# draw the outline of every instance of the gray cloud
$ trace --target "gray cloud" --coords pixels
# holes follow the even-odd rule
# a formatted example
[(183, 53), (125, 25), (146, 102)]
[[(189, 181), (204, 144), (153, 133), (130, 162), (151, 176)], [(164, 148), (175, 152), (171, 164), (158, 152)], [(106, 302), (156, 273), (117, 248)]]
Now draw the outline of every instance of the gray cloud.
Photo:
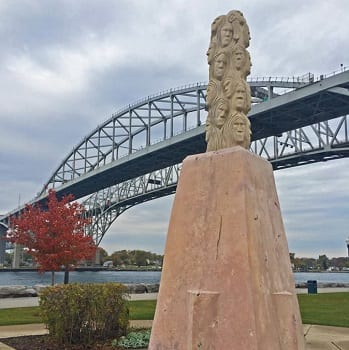
[[(349, 4), (346, 0), (334, 0), (314, 3), (295, 0), (291, 2), (269, 1), (237, 1), (233, 4), (229, 1), (210, 2), (204, 5), (198, 0), (141, 1), (91, 0), (57, 0), (48, 4), (42, 0), (27, 0), (17, 1), (5, 0), (0, 2), (0, 126), (0, 213), (11, 210), (17, 206), (19, 193), (22, 203), (33, 198), (61, 161), (80, 140), (114, 112), (138, 99), (166, 89), (206, 80), (208, 75), (205, 52), (208, 46), (211, 22), (218, 15), (226, 13), (234, 7), (243, 12), (249, 24), (252, 38), (250, 48), (253, 64), (251, 76), (290, 76), (312, 72), (318, 75), (339, 69), (342, 62), (345, 66), (349, 49), (347, 19)], [(290, 249), (298, 255), (316, 256), (324, 252), (330, 255), (345, 255), (344, 239), (348, 234), (348, 183), (347, 179), (348, 159), (283, 170), (275, 173)], [(131, 209), (118, 218), (102, 242), (108, 250), (141, 248), (162, 253), (173, 197), (144, 204)]]

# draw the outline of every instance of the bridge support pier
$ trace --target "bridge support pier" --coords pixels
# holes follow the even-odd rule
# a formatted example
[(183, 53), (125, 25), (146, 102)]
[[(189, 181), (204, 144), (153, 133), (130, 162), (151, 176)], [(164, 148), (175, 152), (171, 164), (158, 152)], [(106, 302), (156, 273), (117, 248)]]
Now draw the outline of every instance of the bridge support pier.
[(1, 225), (0, 226), (0, 267), (3, 267), (5, 260), (6, 245), (6, 241), (2, 238), (6, 236), (6, 233), (7, 229), (5, 226)]
[(22, 246), (18, 244), (14, 244), (14, 251), (13, 255), (12, 268), (14, 268), (15, 269), (20, 267), (20, 263), (22, 248)]
[(268, 88), (268, 100), (271, 100), (273, 97), (273, 86), (270, 85)]
[(101, 251), (98, 247), (96, 250), (95, 257), (95, 265), (101, 265)]

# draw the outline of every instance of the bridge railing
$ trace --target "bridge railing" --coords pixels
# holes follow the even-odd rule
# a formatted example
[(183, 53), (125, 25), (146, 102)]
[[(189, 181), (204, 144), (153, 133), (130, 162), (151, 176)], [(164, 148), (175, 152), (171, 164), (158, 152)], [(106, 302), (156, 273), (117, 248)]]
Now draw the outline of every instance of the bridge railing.
[(348, 66), (340, 65), (342, 66), (338, 69), (325, 74), (321, 74), (316, 77), (315, 82), (318, 81), (334, 76), (342, 73), (348, 70), (349, 68)]
[(313, 82), (314, 80), (314, 74), (310, 73), (307, 73), (307, 74), (300, 76), (285, 77), (281, 76), (257, 77), (251, 77), (247, 79), (247, 82), (251, 84), (256, 83), (261, 83), (261, 82), (266, 84), (266, 86), (271, 83), (275, 84), (280, 83), (301, 83), (308, 84)]

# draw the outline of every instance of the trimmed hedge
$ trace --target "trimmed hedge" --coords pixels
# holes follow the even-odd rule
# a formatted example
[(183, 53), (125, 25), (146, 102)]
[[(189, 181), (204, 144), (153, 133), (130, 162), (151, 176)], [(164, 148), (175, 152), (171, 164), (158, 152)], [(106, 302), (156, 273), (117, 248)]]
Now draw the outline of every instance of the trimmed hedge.
[(127, 288), (123, 285), (115, 283), (104, 283), (102, 284), (73, 284), (59, 285), (46, 288), (42, 293), (40, 297), (40, 306), (44, 322), (49, 330), (49, 334), (60, 344), (88, 344), (93, 341), (118, 338), (126, 334), (129, 321), (129, 312), (127, 299)]

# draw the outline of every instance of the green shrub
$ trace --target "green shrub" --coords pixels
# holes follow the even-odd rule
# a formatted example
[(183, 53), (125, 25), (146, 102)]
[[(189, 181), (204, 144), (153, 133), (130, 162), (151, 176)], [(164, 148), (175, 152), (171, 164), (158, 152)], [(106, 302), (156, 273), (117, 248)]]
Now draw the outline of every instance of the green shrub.
[(149, 330), (145, 330), (143, 331), (138, 331), (130, 332), (127, 336), (123, 336), (118, 340), (114, 340), (112, 343), (113, 346), (117, 346), (123, 348), (129, 349), (132, 348), (132, 349), (143, 348), (147, 347), (149, 344), (151, 331)]
[(93, 341), (118, 338), (126, 334), (129, 320), (129, 316), (128, 303), (126, 299), (126, 287), (120, 284), (112, 283), (104, 284), (73, 284), (61, 285), (45, 288), (40, 297), (40, 306), (44, 322), (49, 330), (49, 334), (60, 344), (88, 344)]

